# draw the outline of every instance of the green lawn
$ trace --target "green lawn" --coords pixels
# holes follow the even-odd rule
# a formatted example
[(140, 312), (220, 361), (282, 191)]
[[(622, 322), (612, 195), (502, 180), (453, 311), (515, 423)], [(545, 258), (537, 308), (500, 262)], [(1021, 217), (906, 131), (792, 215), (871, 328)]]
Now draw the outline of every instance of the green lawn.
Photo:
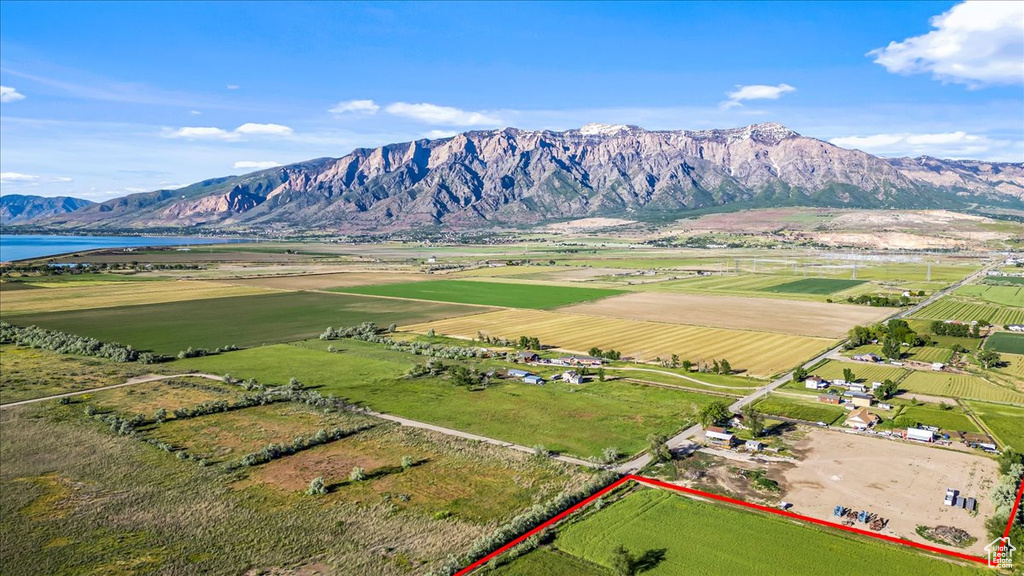
[(471, 391), (453, 385), (447, 380), (433, 378), (407, 379), (400, 377), (415, 361), (425, 361), (423, 357), (408, 356), (405, 363), (383, 358), (373, 358), (366, 352), (349, 349), (349, 340), (330, 343), (347, 352), (329, 353), (304, 346), (276, 345), (175, 362), (173, 366), (222, 374), (228, 372), (239, 378), (255, 377), (265, 383), (283, 383), (293, 376), (324, 393), (346, 398), (375, 410), (528, 446), (542, 445), (551, 450), (582, 456), (598, 455), (608, 446), (630, 454), (643, 450), (649, 433), (674, 433), (694, 421), (695, 410), (719, 398), (698, 393), (620, 382), (593, 382), (580, 386), (551, 383), (535, 386), (509, 380), (495, 384), (483, 391)]
[(826, 574), (871, 574), (875, 576), (901, 576), (915, 574), (933, 576), (981, 575), (989, 572), (978, 566), (967, 566), (928, 556), (909, 548), (886, 543), (714, 503), (701, 502), (660, 490), (646, 489), (634, 493), (600, 511), (562, 529), (553, 544), (560, 550), (604, 567), (612, 567), (612, 549), (621, 544), (635, 554), (661, 558), (641, 574), (652, 576), (682, 575), (815, 576)]
[(172, 355), (188, 347), (212, 348), (234, 345), (245, 347), (315, 337), (329, 326), (348, 326), (371, 320), (379, 325), (414, 323), (478, 312), (480, 308), (358, 296), (304, 292), (288, 292), (271, 294), (220, 298), (75, 311), (10, 315), (3, 319), (18, 325), (33, 325), (130, 345), (143, 350)]
[(482, 573), (497, 576), (585, 576), (612, 575), (611, 571), (603, 567), (582, 560), (570, 555), (543, 548), (532, 551), (492, 571)]
[(433, 281), (339, 288), (333, 289), (334, 291), (356, 294), (373, 295), (459, 303), (534, 309), (547, 309), (622, 294), (622, 291), (605, 289), (568, 287), (533, 284), (482, 282), (466, 280), (439, 280)]
[(816, 422), (820, 421), (831, 424), (842, 418), (846, 412), (843, 408), (837, 405), (826, 404), (817, 401), (816, 396), (805, 401), (793, 398), (776, 395), (759, 402), (755, 406), (762, 412), (770, 415), (781, 416), (811, 422)]
[(970, 418), (957, 409), (951, 410), (942, 410), (928, 406), (908, 406), (900, 413), (899, 417), (908, 417), (921, 425), (934, 426), (946, 431), (956, 431), (981, 432)]
[(956, 295), (966, 296), (992, 303), (1018, 307), (1024, 307), (1024, 286), (996, 286), (973, 284), (956, 289)]
[(1002, 446), (1011, 446), (1020, 451), (1024, 450), (1024, 412), (1024, 408), (1015, 407), (968, 400), (967, 404), (996, 437)]
[(1017, 334), (1006, 332), (998, 332), (986, 338), (985, 344), (985, 348), (999, 352), (1015, 354), (1024, 354), (1024, 334)]
[(821, 295), (830, 294), (851, 288), (866, 282), (862, 280), (833, 279), (831, 278), (806, 278), (778, 285), (762, 288), (763, 291), (782, 293), (814, 294)]

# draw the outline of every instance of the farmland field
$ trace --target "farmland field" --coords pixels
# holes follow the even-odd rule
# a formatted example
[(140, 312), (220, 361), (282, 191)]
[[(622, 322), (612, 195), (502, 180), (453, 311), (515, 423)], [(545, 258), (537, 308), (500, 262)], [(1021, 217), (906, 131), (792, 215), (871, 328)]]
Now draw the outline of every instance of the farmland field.
[(203, 281), (153, 281), (149, 282), (93, 283), (60, 283), (44, 289), (19, 291), (10, 293), (5, 292), (0, 302), (0, 313), (6, 317), (15, 314), (64, 311), (173, 302), (264, 294), (269, 291), (256, 287), (247, 287)]
[(655, 322), (594, 317), (543, 311), (519, 311), (507, 310), (420, 324), (403, 327), (409, 330), (422, 333), (434, 328), (437, 334), (472, 339), (481, 331), (488, 335), (515, 339), (522, 335), (538, 337), (543, 345), (583, 353), (593, 347), (618, 350), (623, 355), (649, 361), (657, 357), (667, 358), (674, 354), (694, 361), (726, 358), (735, 370), (745, 370), (755, 376), (766, 376), (789, 368), (830, 346), (831, 341), (826, 339), (767, 333), (670, 324)]
[(1024, 404), (1024, 393), (990, 383), (976, 376), (924, 371), (914, 371), (900, 383), (900, 389), (923, 394), (1006, 403)]
[(436, 281), (379, 285), (359, 287), (338, 288), (337, 291), (354, 294), (372, 295), (469, 304), (534, 309), (547, 309), (621, 294), (621, 291), (592, 288), (491, 282), (464, 280), (434, 280)]
[(606, 575), (611, 576), (611, 570), (564, 553), (541, 548), (530, 552), (490, 572), (483, 572), (491, 576), (545, 576), (549, 575), (568, 576), (594, 576)]
[(814, 399), (803, 400), (775, 395), (759, 402), (755, 405), (760, 411), (766, 414), (786, 417), (811, 422), (824, 422), (829, 425), (843, 418), (846, 412), (841, 406), (822, 403)]
[(957, 295), (965, 296), (1001, 305), (1017, 307), (1024, 307), (1024, 287), (998, 286), (979, 285), (976, 284), (964, 286), (956, 290)]
[(847, 362), (829, 361), (811, 372), (828, 380), (839, 379), (843, 378), (843, 369), (848, 368), (853, 371), (858, 381), (869, 384), (876, 381), (881, 382), (887, 379), (897, 381), (908, 372), (901, 368), (880, 364), (873, 364), (857, 362)]
[(1007, 406), (975, 401), (967, 401), (968, 405), (981, 420), (993, 433), (1002, 446), (1011, 446), (1020, 451), (1024, 451), (1024, 428), (1021, 424), (1024, 420), (1024, 408)]
[(1015, 354), (1024, 354), (1024, 334), (1016, 334), (1005, 332), (998, 332), (986, 338), (985, 344), (985, 348), (999, 352)]
[(269, 294), (63, 312), (13, 315), (4, 319), (14, 324), (38, 326), (125, 344), (163, 354), (174, 354), (188, 347), (216, 348), (229, 345), (250, 346), (314, 337), (330, 326), (348, 326), (370, 321), (386, 326), (391, 323), (411, 323), (475, 312), (481, 309), (457, 305), (308, 292), (285, 292)]
[(770, 287), (764, 288), (761, 290), (772, 292), (809, 294), (825, 295), (849, 289), (864, 283), (864, 280), (847, 280), (827, 278), (805, 278)]
[(414, 280), (425, 280), (431, 278), (424, 274), (381, 272), (338, 272), (339, 273), (291, 275), (252, 278), (230, 279), (220, 280), (221, 283), (234, 285), (289, 290), (321, 290), (331, 288), (347, 286), (380, 285), (378, 284), (408, 282)]
[(836, 338), (843, 336), (854, 325), (871, 324), (895, 313), (895, 309), (804, 301), (770, 300), (757, 298), (695, 294), (671, 294), (652, 292), (635, 292), (590, 303), (580, 304), (560, 309), (561, 312), (639, 320), (644, 320), (735, 329), (764, 331), (809, 336)]
[(982, 282), (987, 285), (999, 285), (1003, 284), (1024, 285), (1024, 277), (1016, 276), (989, 276)]
[[(600, 565), (610, 568), (613, 548), (620, 543), (637, 555), (657, 551), (661, 559), (643, 573), (652, 576), (686, 574), (737, 574), (763, 576), (779, 574), (779, 567), (784, 565), (787, 576), (817, 576), (822, 574), (822, 560), (842, 568), (842, 573), (869, 573), (881, 576), (901, 576), (909, 574), (926, 574), (930, 576), (984, 574), (984, 569), (965, 566), (926, 556), (907, 548), (894, 546), (876, 541), (722, 505), (697, 501), (659, 490), (643, 489), (561, 530), (554, 543), (559, 550)], [(729, 534), (730, 541), (742, 542), (745, 546), (722, 546), (721, 534)], [(779, 545), (786, 542), (800, 545)]]
[(922, 319), (941, 320), (978, 321), (987, 320), (993, 324), (1000, 325), (1024, 323), (1024, 308), (1014, 308), (1006, 306), (958, 299), (950, 297), (945, 297), (915, 313), (913, 317)]
[(899, 414), (899, 418), (910, 418), (920, 425), (935, 426), (946, 431), (956, 431), (981, 432), (968, 416), (956, 410), (942, 410), (926, 406), (907, 406)]
[[(692, 422), (697, 409), (717, 398), (699, 393), (619, 382), (591, 382), (581, 386), (568, 385), (555, 382), (536, 387), (513, 380), (490, 385), (485, 391), (471, 391), (438, 378), (407, 379), (398, 377), (417, 358), (410, 355), (407, 365), (382, 361), (372, 364), (361, 356), (346, 359), (347, 353), (330, 353), (301, 346), (277, 345), (175, 362), (175, 366), (219, 373), (229, 372), (239, 378), (254, 377), (265, 383), (282, 383), (293, 377), (325, 394), (335, 395), (380, 411), (528, 446), (543, 445), (548, 449), (583, 456), (598, 455), (609, 446), (628, 454), (641, 450), (649, 433), (673, 433)], [(333, 344), (343, 348), (349, 343), (341, 341)], [(366, 371), (361, 374), (353, 372), (361, 368)]]

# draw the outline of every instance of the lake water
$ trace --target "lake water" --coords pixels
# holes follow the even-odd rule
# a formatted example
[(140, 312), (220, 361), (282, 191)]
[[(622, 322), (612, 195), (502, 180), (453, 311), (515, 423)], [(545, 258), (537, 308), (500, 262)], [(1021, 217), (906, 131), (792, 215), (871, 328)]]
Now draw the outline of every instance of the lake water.
[(235, 242), (244, 240), (228, 240), (215, 238), (175, 237), (160, 236), (156, 237), (140, 236), (71, 236), (49, 235), (14, 235), (0, 234), (0, 262), (42, 257), (96, 249), (156, 246), (181, 246)]

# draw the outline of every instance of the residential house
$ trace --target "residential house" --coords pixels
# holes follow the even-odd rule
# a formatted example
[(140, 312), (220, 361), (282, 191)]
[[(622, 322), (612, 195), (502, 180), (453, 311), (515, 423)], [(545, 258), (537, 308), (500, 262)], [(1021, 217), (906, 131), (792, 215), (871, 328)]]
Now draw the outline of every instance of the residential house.
[(860, 392), (850, 391), (844, 393), (850, 403), (857, 407), (870, 407), (874, 398), (872, 395)]
[(847, 384), (847, 388), (851, 391), (859, 392), (863, 393), (867, 391), (867, 388), (865, 384), (855, 383), (852, 382)]
[(583, 376), (575, 371), (570, 370), (565, 372), (561, 376), (562, 380), (567, 383), (572, 384), (578, 385), (583, 383)]
[(760, 451), (764, 448), (764, 444), (762, 442), (755, 440), (749, 440), (745, 442), (745, 448), (750, 451)]
[(527, 350), (525, 351), (521, 351), (517, 353), (517, 360), (524, 362), (537, 362), (541, 359), (537, 352)]
[(603, 359), (590, 356), (578, 356), (574, 355), (572, 356), (559, 358), (557, 362), (562, 365), (570, 366), (600, 367), (603, 363)]
[(724, 428), (712, 426), (705, 429), (705, 440), (712, 444), (730, 447), (732, 446), (735, 440), (735, 436)]
[(734, 427), (745, 428), (744, 423), (744, 416), (741, 414), (735, 414), (729, 419), (729, 424)]
[(533, 375), (530, 372), (522, 370), (516, 369), (508, 369), (506, 372), (508, 377), (515, 378), (522, 378)]
[(830, 394), (825, 394), (818, 397), (819, 402), (837, 405), (841, 403), (841, 399), (839, 396)]
[(863, 430), (869, 429), (882, 420), (865, 408), (858, 408), (851, 412), (845, 420), (844, 425), (853, 428)]
[(825, 380), (818, 376), (813, 375), (805, 378), (805, 388), (818, 390), (827, 388), (829, 386), (829, 382)]

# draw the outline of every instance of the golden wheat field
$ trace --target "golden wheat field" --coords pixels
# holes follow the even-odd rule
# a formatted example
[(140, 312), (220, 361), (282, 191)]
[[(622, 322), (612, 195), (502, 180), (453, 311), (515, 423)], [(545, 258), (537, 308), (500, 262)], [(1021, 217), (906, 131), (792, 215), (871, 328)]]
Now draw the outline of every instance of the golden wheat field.
[(202, 281), (147, 281), (70, 286), (50, 287), (25, 290), (4, 291), (0, 304), (0, 315), (44, 312), (59, 312), (75, 310), (124, 306), (250, 295), (269, 293), (266, 288), (238, 286)]
[(770, 333), (590, 316), (531, 310), (505, 310), (406, 326), (402, 329), (423, 333), (433, 328), (437, 334), (465, 338), (475, 338), (479, 331), (491, 336), (514, 338), (525, 335), (539, 338), (544, 345), (584, 353), (592, 347), (617, 350), (624, 355), (647, 361), (657, 357), (668, 358), (673, 354), (694, 361), (726, 358), (735, 370), (745, 370), (753, 376), (766, 376), (784, 371), (824, 350), (834, 343), (829, 339)]

